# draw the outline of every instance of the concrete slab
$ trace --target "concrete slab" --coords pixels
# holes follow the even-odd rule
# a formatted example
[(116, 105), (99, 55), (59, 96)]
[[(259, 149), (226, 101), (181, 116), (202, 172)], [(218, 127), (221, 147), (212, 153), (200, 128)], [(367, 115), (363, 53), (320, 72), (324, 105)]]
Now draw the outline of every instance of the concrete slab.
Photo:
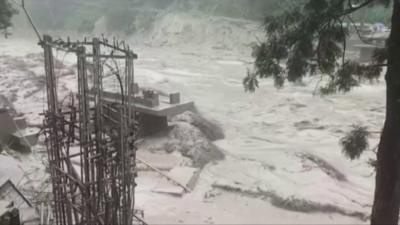
[(198, 168), (188, 167), (184, 167), (184, 166), (182, 167), (176, 167), (171, 170), (167, 173), (167, 175), (180, 183), (186, 186), (188, 186), (189, 183), (192, 178), (195, 174), (197, 172)]
[(178, 197), (182, 197), (183, 196), (185, 192), (183, 188), (176, 185), (170, 183), (166, 180), (163, 180), (158, 183), (157, 187), (153, 188), (152, 191), (152, 192), (157, 193), (170, 195)]
[[(194, 102), (191, 101), (181, 102), (177, 104), (170, 104), (169, 96), (159, 95), (159, 106), (150, 107), (139, 103), (135, 103), (131, 106), (134, 107), (137, 112), (163, 117), (172, 117), (179, 114), (184, 113), (182, 112), (193, 110), (194, 106)], [(104, 92), (103, 95), (103, 99), (107, 104), (119, 103), (121, 99), (120, 95), (116, 93)], [(89, 98), (93, 98), (93, 93), (89, 93)]]
[[(181, 184), (186, 186), (187, 188), (189, 184), (192, 181), (194, 176), (198, 170), (197, 168), (187, 167), (175, 167), (167, 173), (166, 174), (173, 179)], [(173, 195), (179, 197), (183, 196), (186, 192), (183, 187), (176, 185), (165, 179), (163, 180), (165, 181), (160, 182), (158, 186), (154, 189), (151, 191), (158, 193), (168, 194)]]
[(12, 137), (16, 138), (19, 143), (20, 144), (24, 146), (29, 147), (36, 145), (38, 140), (39, 129), (35, 128), (28, 128), (26, 129), (18, 130), (13, 133), (12, 136)]
[(169, 118), (182, 113), (186, 111), (189, 111), (194, 109), (194, 102), (185, 102), (177, 104), (172, 105), (167, 102), (161, 101), (160, 100), (160, 105), (152, 108), (139, 104), (135, 104), (135, 108), (138, 112), (145, 113), (157, 116), (162, 116), (169, 117)]
[[(162, 152), (153, 153), (146, 151), (139, 151), (141, 150), (137, 151), (137, 157), (153, 166), (154, 167), (162, 171), (168, 171), (172, 169), (178, 165), (180, 165), (184, 163), (184, 158), (181, 156), (174, 154), (160, 153)], [(150, 170), (147, 166), (140, 163), (138, 163), (137, 168), (140, 171), (148, 171)]]
[(29, 202), (24, 196), (16, 187), (12, 181), (8, 180), (5, 183), (0, 186), (0, 199), (5, 200), (3, 201), (13, 202), (15, 208), (29, 208), (33, 206), (29, 203)]
[(137, 177), (136, 182), (138, 186), (135, 191), (138, 193), (150, 191), (154, 193), (164, 194), (171, 195), (177, 197), (182, 197), (184, 193), (184, 189), (183, 188), (172, 183), (165, 178), (163, 177), (159, 174), (152, 171), (141, 171), (143, 172), (139, 172), (139, 176)]
[[(141, 171), (139, 175), (137, 182), (138, 182), (139, 186), (146, 186), (147, 190), (151, 190), (151, 192), (172, 195), (172, 196), (181, 197), (186, 193), (187, 193), (184, 188), (176, 184), (169, 180), (165, 177), (155, 172), (151, 171)], [(176, 167), (164, 173), (176, 181), (183, 185), (189, 186), (193, 179), (198, 173), (198, 168), (186, 167)]]

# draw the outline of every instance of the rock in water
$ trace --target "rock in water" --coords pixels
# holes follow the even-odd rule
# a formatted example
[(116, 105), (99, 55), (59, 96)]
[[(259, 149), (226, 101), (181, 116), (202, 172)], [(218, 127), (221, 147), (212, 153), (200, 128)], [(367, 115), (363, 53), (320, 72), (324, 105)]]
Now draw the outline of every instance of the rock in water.
[[(146, 138), (143, 143), (141, 143), (139, 147), (151, 151), (165, 151), (171, 153), (175, 151), (179, 152), (184, 156), (189, 157), (193, 162), (193, 166), (202, 167), (210, 162), (224, 159), (224, 154), (211, 142), (218, 137), (223, 137), (222, 128), (217, 129), (212, 127), (211, 123), (204, 123), (208, 121), (199, 119), (202, 117), (193, 116), (193, 113), (185, 113), (174, 118), (170, 124), (171, 126), (169, 130), (152, 137)], [(212, 129), (218, 130), (216, 132), (212, 131)]]
[(189, 111), (182, 114), (178, 115), (171, 120), (174, 122), (186, 122), (191, 124), (201, 130), (201, 131), (209, 140), (213, 141), (222, 139), (226, 138), (222, 128), (221, 127), (216, 121), (208, 120), (200, 115)]

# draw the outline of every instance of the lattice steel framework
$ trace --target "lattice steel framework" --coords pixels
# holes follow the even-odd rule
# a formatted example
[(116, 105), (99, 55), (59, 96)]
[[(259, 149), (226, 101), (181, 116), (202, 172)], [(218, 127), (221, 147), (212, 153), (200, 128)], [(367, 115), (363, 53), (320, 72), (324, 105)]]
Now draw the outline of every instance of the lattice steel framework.
[[(133, 105), (134, 97), (134, 73), (133, 62), (137, 57), (130, 49), (128, 45), (114, 41), (111, 45), (108, 40), (95, 38), (90, 41), (75, 42), (58, 40), (54, 40), (49, 36), (45, 35), (41, 44), (44, 50), (44, 58), (46, 77), (47, 100), (48, 104), (44, 122), (47, 149), (53, 190), (53, 209), (56, 225), (88, 224), (115, 225), (132, 225), (134, 220), (135, 157), (135, 132), (134, 125), (135, 121)], [(56, 61), (53, 53), (53, 49), (74, 53), (77, 58), (77, 75), (78, 93), (71, 96), (71, 104), (67, 107), (61, 107), (58, 97), (57, 78), (55, 73)], [(120, 73), (114, 70), (114, 75), (118, 77), (122, 99), (113, 110), (117, 117), (109, 118), (104, 112), (106, 106), (103, 101), (103, 81), (104, 65), (107, 60), (119, 61), (123, 60), (125, 64), (125, 70)], [(73, 145), (80, 147), (78, 152), (71, 151)], [(92, 69), (89, 77), (88, 73), (89, 67)], [(108, 125), (111, 120), (114, 125)], [(89, 91), (93, 97), (89, 98)]]

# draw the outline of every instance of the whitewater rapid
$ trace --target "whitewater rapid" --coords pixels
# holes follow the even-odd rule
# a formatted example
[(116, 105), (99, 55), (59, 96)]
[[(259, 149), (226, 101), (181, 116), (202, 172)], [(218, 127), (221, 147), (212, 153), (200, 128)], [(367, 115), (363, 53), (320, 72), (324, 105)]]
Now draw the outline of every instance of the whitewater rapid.
[[(139, 83), (151, 85), (164, 90), (181, 90), (184, 97), (195, 101), (197, 108), (204, 115), (220, 122), (226, 133), (226, 139), (215, 142), (228, 156), (226, 160), (206, 168), (201, 177), (207, 177), (209, 185), (216, 187), (228, 186), (239, 190), (242, 194), (248, 192), (270, 192), (286, 200), (304, 201), (319, 206), (336, 206), (350, 214), (355, 213), (369, 214), (373, 190), (373, 169), (366, 163), (370, 158), (374, 158), (373, 154), (366, 154), (359, 160), (352, 162), (343, 156), (338, 142), (354, 124), (365, 124), (372, 130), (380, 130), (383, 122), (384, 110), (384, 83), (366, 84), (347, 94), (338, 94), (322, 97), (313, 95), (317, 81), (308, 78), (303, 85), (290, 85), (280, 90), (274, 89), (272, 80), (264, 80), (259, 90), (254, 94), (245, 93), (241, 82), (251, 64), (251, 58), (239, 55), (235, 56), (216, 52), (199, 56), (189, 56), (181, 52), (186, 50), (170, 50), (146, 49), (146, 56), (153, 52), (153, 57), (138, 61), (136, 74)], [(371, 139), (371, 147), (375, 146), (379, 137), (374, 135)], [(169, 52), (167, 57), (163, 57), (163, 52)], [(343, 177), (342, 181), (336, 177)], [(330, 167), (325, 169), (324, 164)], [(214, 178), (211, 182), (208, 177)]]
[[(295, 221), (299, 223), (366, 223), (370, 211), (374, 186), (374, 170), (367, 163), (370, 158), (374, 158), (373, 153), (367, 153), (358, 160), (352, 161), (345, 158), (338, 143), (353, 124), (363, 124), (373, 131), (379, 131), (383, 125), (385, 88), (383, 82), (365, 84), (349, 93), (321, 97), (313, 95), (319, 77), (306, 79), (302, 85), (287, 85), (281, 90), (274, 89), (272, 80), (262, 80), (256, 94), (244, 93), (242, 81), (248, 70), (252, 68), (251, 43), (256, 41), (252, 31), (259, 29), (257, 24), (243, 25), (243, 21), (220, 22), (202, 17), (188, 18), (175, 16), (167, 17), (145, 37), (131, 37), (130, 41), (139, 57), (135, 64), (135, 80), (141, 87), (149, 87), (168, 92), (180, 92), (183, 98), (195, 102), (196, 107), (203, 116), (217, 121), (225, 131), (225, 139), (214, 143), (226, 154), (225, 160), (209, 164), (204, 168), (194, 191), (180, 199), (144, 191), (136, 194), (136, 205), (145, 211), (145, 218), (151, 223), (287, 223)], [(21, 92), (15, 105), (18, 111), (26, 113), (31, 123), (42, 123), (38, 113), (43, 111), (45, 96), (40, 92), (33, 96), (26, 96)], [(22, 56), (43, 51), (34, 41), (15, 38), (7, 40), (0, 39), (0, 55)], [(19, 81), (24, 74), (10, 74), (6, 71), (1, 71), (6, 77), (1, 87), (1, 95), (18, 89)], [(65, 91), (76, 89), (71, 79), (67, 77), (61, 80)], [(373, 135), (369, 143), (374, 148), (380, 136)], [(40, 76), (44, 75), (38, 66), (34, 71)], [(197, 23), (202, 25), (199, 31), (193, 30)], [(67, 58), (66, 62), (72, 65), (76, 62)], [(214, 27), (205, 26), (209, 21)], [(220, 28), (226, 32), (216, 32)]]

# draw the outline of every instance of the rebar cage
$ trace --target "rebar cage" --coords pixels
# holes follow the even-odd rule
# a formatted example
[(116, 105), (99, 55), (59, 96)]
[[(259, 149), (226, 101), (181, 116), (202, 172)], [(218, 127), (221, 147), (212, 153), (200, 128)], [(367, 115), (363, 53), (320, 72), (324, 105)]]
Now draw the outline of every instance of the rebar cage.
[[(136, 174), (135, 169), (135, 111), (133, 107), (134, 95), (134, 72), (133, 63), (137, 56), (125, 43), (113, 40), (111, 44), (106, 38), (72, 42), (60, 40), (54, 40), (46, 34), (40, 44), (44, 50), (44, 57), (47, 97), (47, 109), (44, 120), (44, 130), (53, 190), (53, 212), (56, 225), (90, 224), (109, 225), (130, 225), (134, 223), (135, 181)], [(71, 94), (69, 107), (63, 107), (60, 103), (57, 80), (55, 72), (56, 62), (53, 53), (53, 49), (74, 54), (77, 60), (77, 93)], [(122, 99), (112, 110), (117, 117), (113, 119), (106, 115), (105, 109), (110, 110), (103, 100), (103, 84), (104, 66), (106, 60), (123, 61), (125, 68), (123, 72), (113, 71), (114, 75), (118, 78)], [(88, 70), (91, 69), (89, 79)]]

